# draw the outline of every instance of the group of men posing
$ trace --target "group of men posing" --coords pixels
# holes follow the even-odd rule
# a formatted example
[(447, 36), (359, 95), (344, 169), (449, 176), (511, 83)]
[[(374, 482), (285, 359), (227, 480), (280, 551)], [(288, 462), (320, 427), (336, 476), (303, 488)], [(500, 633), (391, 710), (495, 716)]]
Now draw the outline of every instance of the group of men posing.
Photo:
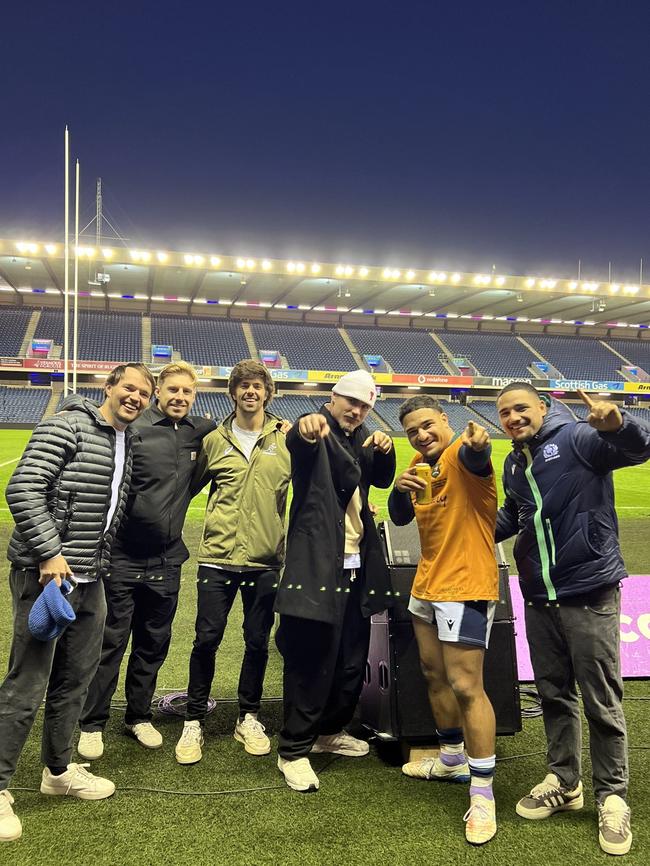
[[(210, 483), (198, 558), (196, 632), (190, 659), (186, 719), (174, 752), (180, 765), (200, 761), (216, 656), (234, 600), (241, 593), (245, 650), (238, 687), (239, 715), (233, 734), (251, 756), (267, 755), (272, 747), (259, 716), (271, 629), (277, 612), (281, 619), (275, 638), (284, 663), (283, 724), (278, 737), (278, 767), (290, 788), (306, 793), (320, 787), (309, 754), (326, 752), (354, 757), (368, 754), (368, 743), (347, 733), (361, 691), (369, 643), (371, 616), (393, 603), (389, 575), (368, 500), (370, 486), (389, 488), (396, 472), (392, 438), (380, 430), (370, 434), (363, 422), (377, 399), (373, 378), (363, 369), (342, 375), (323, 409), (290, 424), (268, 412), (275, 385), (264, 364), (247, 359), (234, 366), (228, 383), (234, 411), (219, 425), (191, 413), (198, 381), (192, 366), (181, 362), (164, 367), (156, 383), (144, 364), (119, 365), (108, 377), (102, 406), (73, 395), (55, 416), (37, 425), (5, 492), (16, 525), (8, 549), (14, 625), (8, 675), (0, 687), (0, 841), (17, 839), (23, 830), (7, 786), (44, 697), (41, 793), (94, 800), (112, 796), (116, 785), (71, 761), (75, 729), (82, 729), (76, 751), (87, 761), (99, 759), (122, 658), (131, 639), (126, 678), (125, 729), (146, 749), (163, 745), (151, 709), (158, 672), (168, 653), (183, 564), (189, 557), (181, 532), (191, 498)], [(548, 774), (515, 808), (521, 817), (537, 819), (583, 807), (579, 686), (590, 731), (593, 781), (601, 847), (610, 854), (625, 854), (631, 846), (627, 751), (618, 638), (620, 580), (626, 576), (618, 542), (611, 471), (650, 458), (650, 426), (610, 402), (589, 399), (587, 423), (578, 422), (561, 402), (546, 403), (528, 383), (513, 383), (502, 390), (496, 402), (502, 426), (514, 445), (504, 465), (505, 504), (498, 510), (489, 431), (474, 421), (458, 436), (435, 398), (417, 395), (402, 404), (399, 417), (416, 456), (396, 479), (388, 502), (394, 523), (417, 521), (422, 548), (409, 605), (440, 746), (439, 756), (404, 764), (407, 777), (469, 783), (470, 803), (464, 818), (468, 842), (482, 845), (495, 835), (495, 717), (483, 687), (483, 664), (499, 592), (494, 542), (518, 534), (514, 553), (526, 606), (526, 627), (548, 743)], [(49, 582), (73, 584), (69, 600), (76, 617), (55, 639), (39, 640), (29, 631), (28, 618), (34, 602)], [(423, 480), (414, 466), (422, 461), (431, 465), (431, 482)], [(289, 482), (294, 492), (286, 531), (285, 514)]]

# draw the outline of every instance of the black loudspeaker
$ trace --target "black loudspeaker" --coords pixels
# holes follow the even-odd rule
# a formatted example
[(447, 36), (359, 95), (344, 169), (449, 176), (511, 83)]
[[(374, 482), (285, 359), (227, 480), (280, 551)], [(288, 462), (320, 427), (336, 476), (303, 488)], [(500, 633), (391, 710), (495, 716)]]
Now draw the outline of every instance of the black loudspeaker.
[[(397, 602), (394, 608), (372, 617), (369, 653), (363, 689), (359, 703), (359, 720), (382, 739), (391, 740), (434, 741), (436, 727), (428, 699), (425, 681), (420, 668), (418, 650), (407, 606), (420, 548), (417, 528), (412, 524), (407, 527), (397, 527), (387, 521), (380, 527)], [(521, 730), (521, 712), (516, 657), (514, 625), (509, 589), (507, 564), (502, 562), (499, 567), (500, 597), (491, 633), (489, 648), (485, 655), (484, 674), (485, 688), (494, 708), (498, 735), (513, 734)]]

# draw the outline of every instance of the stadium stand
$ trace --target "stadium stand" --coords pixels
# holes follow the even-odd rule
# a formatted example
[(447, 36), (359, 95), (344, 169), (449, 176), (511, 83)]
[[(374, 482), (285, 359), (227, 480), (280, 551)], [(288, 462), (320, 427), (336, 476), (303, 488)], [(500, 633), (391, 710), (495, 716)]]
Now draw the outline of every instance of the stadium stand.
[(233, 403), (229, 395), (225, 392), (205, 391), (199, 391), (194, 405), (192, 411), (193, 414), (204, 416), (208, 414), (218, 423), (233, 411)]
[[(104, 400), (104, 390), (101, 388), (95, 388), (82, 386), (77, 389), (77, 394), (85, 399), (88, 399), (100, 405)], [(61, 394), (59, 401), (58, 400), (56, 411), (59, 411), (64, 400), (63, 394)]]
[(173, 346), (173, 350), (180, 353), (184, 360), (197, 365), (232, 366), (241, 360), (250, 356), (250, 352), (242, 328), (241, 322), (212, 318), (151, 315), (151, 337), (153, 343)]
[(650, 340), (638, 340), (608, 339), (605, 342), (626, 358), (631, 365), (639, 366), (648, 373), (650, 373)]
[(0, 423), (29, 424), (38, 422), (42, 418), (52, 393), (50, 388), (28, 388), (0, 386)]
[(415, 373), (442, 375), (450, 375), (438, 358), (442, 351), (433, 340), (428, 332), (403, 329), (379, 330), (354, 327), (346, 327), (347, 333), (360, 354), (381, 355), (395, 373)]
[[(138, 314), (91, 311), (79, 313), (78, 324), (78, 358), (85, 360), (100, 360), (120, 362), (140, 361), (142, 357), (142, 317)], [(61, 310), (44, 309), (42, 313), (34, 335), (38, 339), (52, 339), (55, 344), (62, 345), (64, 338), (64, 316)], [(70, 324), (70, 340), (72, 340), (72, 324)]]
[(483, 376), (513, 376), (530, 377), (529, 365), (538, 359), (511, 333), (466, 332), (445, 330), (438, 335), (454, 357), (466, 357)]
[(7, 307), (3, 306), (0, 318), (0, 354), (7, 357), (17, 357), (19, 353), (32, 312), (32, 308), (21, 308)]
[(501, 429), (495, 401), (481, 400), (472, 400), (469, 404), (472, 410), (481, 416), (485, 420), (501, 431)]
[(274, 414), (291, 421), (294, 421), (302, 415), (316, 412), (327, 399), (324, 397), (315, 397), (296, 394), (286, 395), (275, 397), (270, 407), (270, 411)]
[(258, 350), (277, 350), (285, 357), (291, 369), (315, 369), (348, 371), (356, 368), (357, 364), (336, 327), (328, 326), (285, 324), (262, 322), (251, 322), (251, 328)]
[(565, 378), (582, 378), (615, 381), (623, 378), (618, 372), (623, 362), (596, 339), (588, 337), (570, 337), (566, 336), (530, 334), (525, 336), (526, 341), (549, 362), (559, 370)]

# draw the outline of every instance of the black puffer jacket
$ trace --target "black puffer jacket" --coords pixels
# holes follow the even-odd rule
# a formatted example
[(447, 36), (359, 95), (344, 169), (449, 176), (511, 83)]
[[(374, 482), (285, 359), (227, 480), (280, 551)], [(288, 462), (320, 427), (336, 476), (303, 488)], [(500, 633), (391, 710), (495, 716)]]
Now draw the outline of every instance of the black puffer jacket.
[(16, 525), (10, 541), (7, 556), (14, 566), (20, 568), (35, 567), (41, 562), (59, 554), (63, 555), (74, 574), (95, 577), (103, 576), (109, 565), (111, 547), (124, 510), (131, 474), (131, 453), (128, 428), (125, 437), (126, 462), (120, 490), (120, 500), (110, 525), (104, 533), (105, 522), (111, 499), (111, 487), (114, 468), (115, 430), (102, 416), (94, 403), (74, 395), (66, 401), (65, 409), (37, 426), (7, 486), (6, 498)]

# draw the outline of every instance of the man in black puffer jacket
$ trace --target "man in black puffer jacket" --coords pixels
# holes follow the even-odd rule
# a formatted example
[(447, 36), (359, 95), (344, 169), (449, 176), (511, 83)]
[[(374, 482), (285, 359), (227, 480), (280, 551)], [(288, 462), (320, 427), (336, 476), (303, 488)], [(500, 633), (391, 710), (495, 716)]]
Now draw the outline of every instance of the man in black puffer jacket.
[(113, 549), (111, 573), (104, 580), (108, 607), (100, 664), (90, 686), (80, 720), (81, 733), (77, 750), (87, 761), (99, 758), (104, 752), (103, 733), (109, 717), (111, 699), (117, 686), (121, 663), (130, 638), (131, 646), (125, 682), (126, 705), (125, 728), (144, 748), (157, 749), (162, 745), (162, 734), (153, 726), (151, 705), (159, 671), (168, 653), (180, 586), (181, 565), (190, 557), (181, 535), (190, 500), (197, 491), (192, 485), (202, 440), (216, 426), (214, 421), (189, 414), (195, 400), (198, 377), (192, 365), (182, 361), (169, 364), (160, 371), (156, 389), (156, 403), (148, 408), (132, 427), (133, 472), (125, 516)]
[[(46, 691), (42, 741), (43, 774), (40, 792), (51, 795), (68, 795), (89, 800), (104, 799), (115, 791), (114, 783), (88, 773), (83, 765), (70, 763), (73, 734), (85, 694), (99, 660), (106, 606), (102, 578), (109, 566), (111, 547), (124, 510), (131, 473), (131, 452), (127, 427), (147, 407), (155, 385), (145, 365), (131, 364), (115, 367), (105, 385), (106, 399), (100, 407), (75, 395), (66, 401), (62, 411), (37, 426), (7, 486), (6, 498), (16, 524), (8, 549), (14, 620), (9, 672), (0, 689), (0, 842), (19, 838), (23, 827), (12, 809), (13, 800), (7, 788)], [(77, 617), (58, 637), (43, 642), (33, 637), (28, 627), (28, 615), (43, 586), (53, 580), (59, 585), (66, 578), (75, 586), (68, 599)]]
[(514, 550), (525, 607), (526, 628), (536, 685), (540, 695), (548, 747), (548, 776), (517, 804), (516, 813), (527, 819), (547, 818), (555, 812), (582, 809), (581, 754), (581, 725), (577, 681), (589, 727), (593, 782), (599, 817), (599, 844), (609, 854), (626, 854), (631, 844), (630, 811), (626, 803), (628, 776), (626, 725), (621, 702), (623, 689), (619, 655), (620, 581), (627, 576), (618, 541), (612, 470), (642, 463), (650, 458), (650, 425), (608, 400), (595, 401), (579, 392), (590, 410), (586, 422), (576, 421), (567, 408), (555, 400), (549, 408), (529, 383), (511, 383), (498, 394), (497, 407), (503, 428), (513, 441), (513, 451), (505, 460), (503, 480), (507, 500), (498, 513), (496, 541), (518, 534)]

